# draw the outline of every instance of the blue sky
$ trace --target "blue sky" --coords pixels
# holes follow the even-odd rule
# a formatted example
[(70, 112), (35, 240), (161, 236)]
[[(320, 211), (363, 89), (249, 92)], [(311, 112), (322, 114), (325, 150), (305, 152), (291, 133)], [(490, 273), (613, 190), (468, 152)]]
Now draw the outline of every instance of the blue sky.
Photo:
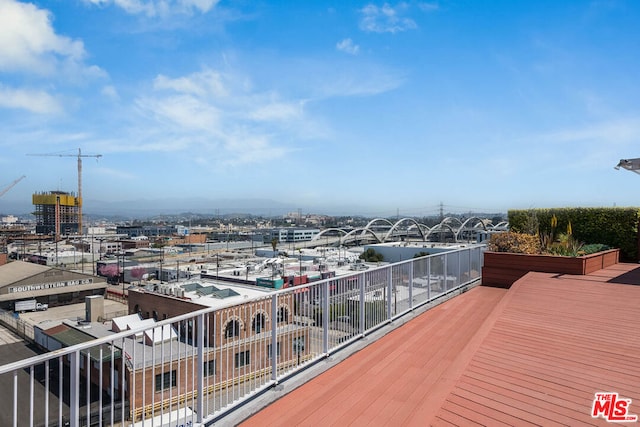
[(58, 0), (29, 2), (0, 0), (0, 188), (22, 175), (28, 176), (0, 199), (0, 213), (4, 202), (29, 201), (32, 192), (54, 190), (77, 191), (75, 158), (26, 156), (33, 153), (102, 154), (101, 159), (84, 158), (83, 189), (86, 214), (93, 200), (118, 201), (145, 199), (270, 199), (310, 212), (358, 212), (374, 215), (427, 215), (436, 213), (441, 202), (447, 210), (496, 212), (514, 208), (569, 206), (639, 206), (640, 175), (612, 169), (621, 158), (640, 157), (640, 30), (640, 3), (633, 1), (439, 1), (427, 2), (144, 0)]

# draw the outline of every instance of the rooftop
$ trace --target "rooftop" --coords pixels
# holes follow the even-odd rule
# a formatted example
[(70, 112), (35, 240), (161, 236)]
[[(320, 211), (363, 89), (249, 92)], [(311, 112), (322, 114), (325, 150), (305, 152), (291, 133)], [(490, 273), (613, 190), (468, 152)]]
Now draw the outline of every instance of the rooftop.
[(276, 401), (245, 421), (242, 426), (337, 425), (546, 425), (607, 425), (604, 419), (592, 419), (591, 411), (595, 392), (616, 392), (632, 401), (630, 414), (640, 414), (640, 305), (640, 267), (636, 264), (619, 264), (585, 276), (573, 276), (530, 272), (508, 290), (479, 286), (418, 316)]

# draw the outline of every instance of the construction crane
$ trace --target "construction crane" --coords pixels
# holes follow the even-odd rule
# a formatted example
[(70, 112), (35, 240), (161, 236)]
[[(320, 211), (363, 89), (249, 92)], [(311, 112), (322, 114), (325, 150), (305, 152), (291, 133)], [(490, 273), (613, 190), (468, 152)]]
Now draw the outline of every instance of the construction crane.
[(66, 157), (77, 157), (77, 165), (78, 187), (78, 197), (77, 201), (78, 209), (78, 234), (82, 234), (82, 167), (82, 157), (93, 157), (97, 159), (103, 156), (100, 154), (82, 154), (81, 150), (82, 149), (78, 148), (78, 154), (27, 154), (33, 156), (43, 156)]
[(23, 175), (15, 180), (6, 187), (5, 188), (0, 190), (0, 197), (2, 196), (12, 188), (23, 179), (27, 176)]

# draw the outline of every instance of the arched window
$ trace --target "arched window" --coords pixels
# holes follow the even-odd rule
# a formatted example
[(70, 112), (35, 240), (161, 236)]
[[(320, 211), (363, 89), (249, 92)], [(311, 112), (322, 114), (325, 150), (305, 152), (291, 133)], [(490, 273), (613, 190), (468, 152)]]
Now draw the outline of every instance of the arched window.
[(240, 334), (240, 323), (236, 320), (231, 320), (226, 324), (225, 329), (225, 338), (230, 339), (228, 338), (238, 337)]
[(253, 319), (252, 324), (252, 331), (255, 333), (260, 333), (265, 327), (265, 317), (263, 313), (257, 313)]
[(289, 313), (287, 307), (280, 307), (278, 308), (277, 317), (277, 322), (279, 323), (283, 322), (288, 323), (289, 317)]

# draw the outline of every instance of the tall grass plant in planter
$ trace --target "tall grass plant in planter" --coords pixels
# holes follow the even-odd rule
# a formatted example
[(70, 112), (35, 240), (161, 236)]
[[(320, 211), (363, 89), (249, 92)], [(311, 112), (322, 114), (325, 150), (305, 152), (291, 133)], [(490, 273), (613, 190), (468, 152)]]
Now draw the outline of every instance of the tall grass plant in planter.
[(573, 237), (571, 221), (568, 222), (566, 233), (559, 233), (557, 229), (557, 218), (552, 216), (550, 232), (531, 234), (526, 233), (508, 232), (495, 234), (491, 237), (488, 248), (484, 255), (483, 278), (483, 284), (504, 287), (508, 287), (526, 273), (532, 271), (567, 274), (587, 274), (618, 262), (619, 252), (616, 248), (612, 250), (607, 246), (598, 244), (585, 245)]

